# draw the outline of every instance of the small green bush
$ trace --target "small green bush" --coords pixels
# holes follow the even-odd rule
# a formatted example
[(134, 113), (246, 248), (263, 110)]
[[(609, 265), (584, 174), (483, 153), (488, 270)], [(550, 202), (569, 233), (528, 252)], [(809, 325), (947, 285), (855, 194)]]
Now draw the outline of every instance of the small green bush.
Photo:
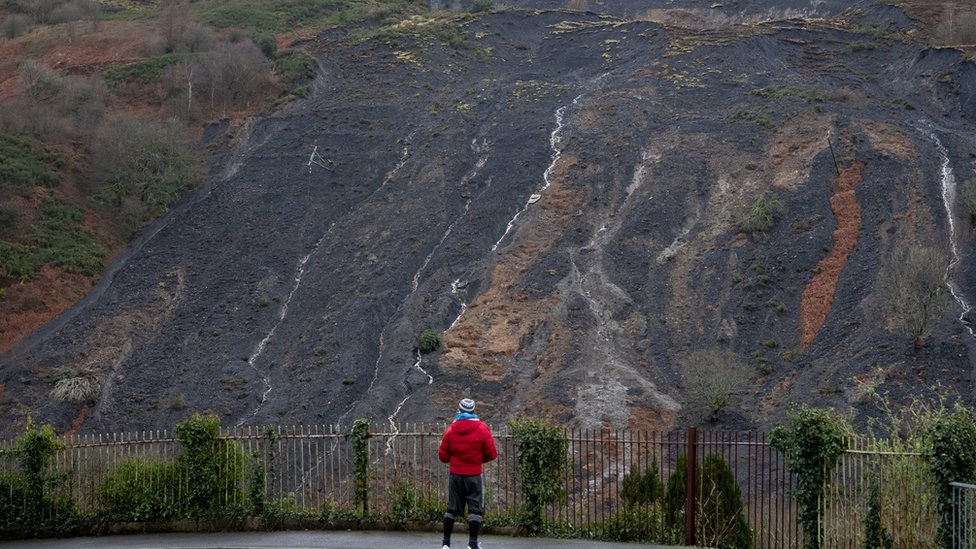
[(764, 233), (773, 227), (777, 219), (785, 210), (782, 204), (774, 194), (769, 193), (765, 193), (756, 200), (756, 202), (743, 208), (738, 217), (736, 224), (740, 231), (754, 234), (759, 233)]
[(427, 18), (420, 16), (413, 16), (403, 20), (371, 30), (358, 33), (358, 41), (377, 40), (392, 47), (397, 47), (403, 38), (408, 38), (425, 43), (436, 41), (456, 49), (461, 48), (464, 44), (464, 37), (456, 20), (446, 19)]
[(677, 545), (680, 541), (680, 537), (677, 532), (669, 530), (662, 525), (660, 505), (655, 504), (647, 506), (625, 507), (620, 509), (604, 521), (608, 527), (599, 538), (603, 540), (621, 542), (660, 543)]
[(746, 521), (740, 490), (736, 483), (734, 474), (720, 454), (712, 453), (706, 455), (700, 467), (699, 476), (700, 485), (697, 500), (699, 508), (696, 514), (696, 535), (698, 543), (704, 546), (722, 549), (751, 549), (753, 545), (752, 533)]
[(284, 52), (275, 59), (275, 72), (280, 81), (288, 88), (305, 81), (313, 79), (316, 75), (314, 61), (308, 53), (300, 50), (290, 50)]
[(63, 446), (51, 426), (47, 425), (37, 428), (29, 425), (26, 431), (14, 441), (15, 455), (20, 467), (19, 475), (0, 475), (0, 531), (15, 534), (20, 536), (42, 534), (70, 535), (77, 532), (84, 524), (84, 518), (73, 499), (57, 495), (64, 480), (50, 470), (52, 461)]
[(804, 88), (791, 84), (785, 85), (777, 85), (754, 89), (752, 93), (760, 97), (780, 100), (784, 99), (797, 98), (803, 99), (809, 102), (821, 102), (825, 101), (826, 97), (822, 91), (812, 88)]
[(626, 507), (653, 504), (661, 498), (664, 488), (658, 476), (658, 464), (655, 457), (651, 464), (643, 474), (639, 471), (631, 471), (624, 476), (620, 495)]
[(470, 11), (473, 13), (488, 13), (494, 10), (494, 3), (490, 0), (475, 0), (472, 6)]
[(878, 48), (877, 42), (869, 41), (855, 41), (848, 44), (842, 51), (845, 53), (854, 53), (862, 51), (870, 51)]
[(178, 496), (181, 492), (181, 472), (175, 463), (141, 459), (134, 459), (123, 463), (95, 490), (95, 496), (99, 506), (99, 512), (106, 520), (123, 522), (173, 519), (185, 516), (186, 510)]
[(351, 436), (353, 448), (353, 474), (355, 485), (355, 506), (360, 513), (361, 518), (369, 515), (369, 430), (370, 426), (368, 419), (360, 418), (355, 420), (351, 432)]
[(255, 32), (252, 38), (252, 40), (257, 47), (261, 50), (264, 55), (270, 59), (274, 59), (277, 54), (277, 42), (276, 35), (272, 32), (263, 31), (265, 32)]
[(439, 335), (434, 329), (426, 329), (417, 337), (417, 350), (422, 354), (428, 354), (440, 348), (441, 344), (441, 340)]
[(16, 208), (10, 205), (0, 203), (0, 238), (5, 235), (14, 233), (17, 226), (18, 218), (19, 217)]
[(731, 118), (733, 121), (753, 124), (761, 128), (768, 130), (775, 129), (776, 125), (768, 113), (763, 110), (754, 110), (750, 111), (744, 110), (735, 113)]
[(890, 31), (885, 27), (879, 25), (869, 24), (863, 24), (856, 27), (856, 32), (870, 36), (876, 39), (882, 39), (886, 38), (890, 35)]
[(881, 497), (877, 479), (873, 479), (868, 489), (868, 505), (867, 514), (865, 518), (865, 528), (864, 549), (891, 549), (893, 546), (893, 541), (891, 536), (883, 526), (881, 519)]
[(666, 485), (663, 498), (663, 506), (664, 520), (667, 527), (672, 530), (682, 528), (684, 523), (684, 516), (687, 470), (687, 455), (682, 451), (676, 459), (675, 466)]
[(391, 503), (390, 519), (397, 524), (402, 524), (415, 521), (429, 523), (439, 522), (443, 518), (446, 506), (435, 493), (429, 493), (405, 481), (399, 481), (389, 488), (387, 493), (388, 499)]

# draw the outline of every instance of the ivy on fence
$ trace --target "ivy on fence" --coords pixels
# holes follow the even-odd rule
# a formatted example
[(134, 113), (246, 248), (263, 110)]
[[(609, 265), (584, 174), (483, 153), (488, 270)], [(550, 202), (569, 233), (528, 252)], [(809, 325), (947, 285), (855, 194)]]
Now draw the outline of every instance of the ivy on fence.
[(177, 425), (174, 430), (183, 448), (183, 452), (178, 459), (178, 465), (186, 473), (187, 485), (187, 503), (190, 513), (197, 516), (214, 516), (220, 513), (229, 502), (243, 502), (242, 487), (247, 466), (247, 458), (237, 443), (219, 438), (219, 418), (213, 415), (205, 416), (194, 414), (190, 419)]
[(360, 513), (361, 518), (369, 515), (369, 442), (369, 421), (361, 418), (354, 421), (351, 433), (353, 451), (353, 476), (355, 483), (355, 506)]
[(954, 526), (952, 489), (949, 482), (973, 482), (976, 478), (976, 425), (969, 410), (957, 405), (951, 414), (944, 415), (935, 419), (926, 431), (926, 437), (929, 448), (928, 458), (932, 473), (936, 479), (937, 495), (937, 506), (939, 518), (939, 537), (942, 546), (948, 549), (953, 547), (954, 538), (959, 534), (971, 536), (970, 532), (956, 532), (953, 528), (962, 528), (962, 523)]
[(769, 441), (773, 447), (785, 454), (788, 469), (797, 475), (796, 499), (798, 507), (797, 521), (805, 532), (805, 549), (819, 549), (823, 543), (819, 524), (820, 508), (824, 487), (831, 471), (846, 448), (845, 436), (850, 431), (845, 420), (830, 410), (808, 408), (804, 407), (793, 413), (786, 425), (773, 428)]
[(51, 461), (62, 446), (51, 426), (44, 426), (35, 429), (29, 420), (26, 432), (15, 441), (14, 450), (21, 469), (21, 475), (0, 476), (0, 531), (22, 531), (26, 534), (34, 535), (49, 532), (57, 534), (72, 533), (82, 526), (82, 519), (73, 501), (53, 494), (59, 480), (49, 472)]
[(509, 422), (509, 427), (514, 437), (515, 445), (517, 474), (521, 484), (524, 496), (524, 504), (518, 518), (520, 528), (531, 535), (537, 533), (542, 529), (544, 507), (559, 500), (565, 495), (564, 472), (568, 464), (567, 450), (568, 442), (564, 431), (548, 421), (533, 419), (514, 419)]

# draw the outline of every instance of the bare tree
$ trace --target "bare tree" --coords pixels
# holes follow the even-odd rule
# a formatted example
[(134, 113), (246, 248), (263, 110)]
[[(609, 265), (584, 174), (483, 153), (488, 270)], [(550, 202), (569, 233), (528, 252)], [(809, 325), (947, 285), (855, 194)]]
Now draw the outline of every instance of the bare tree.
[(192, 11), (188, 3), (184, 1), (176, 2), (171, 0), (164, 9), (159, 19), (159, 30), (164, 48), (166, 53), (177, 51), (184, 38), (188, 28), (194, 23), (193, 18)]
[(175, 115), (184, 120), (189, 120), (194, 117), (196, 110), (194, 94), (194, 84), (200, 77), (199, 62), (188, 58), (167, 67), (164, 72), (162, 80), (163, 87), (167, 96), (170, 100), (169, 104)]
[(84, 18), (85, 15), (84, 10), (78, 2), (69, 2), (58, 6), (52, 10), (49, 17), (49, 21), (53, 24), (60, 24), (64, 25), (69, 44), (72, 42), (76, 34), (78, 21)]
[(33, 22), (29, 16), (22, 14), (13, 13), (8, 15), (0, 26), (4, 37), (11, 39), (16, 38), (30, 31)]
[(200, 87), (209, 91), (211, 108), (216, 110), (218, 106), (225, 111), (229, 108), (247, 106), (260, 89), (270, 81), (270, 70), (265, 55), (249, 40), (243, 40), (235, 43), (225, 44), (220, 48), (207, 53), (200, 58), (195, 81), (199, 83)]
[(949, 260), (945, 252), (934, 247), (915, 245), (899, 244), (891, 255), (883, 262), (879, 278), (879, 290), (884, 297), (884, 312), (893, 316), (896, 324), (902, 327), (905, 333), (911, 337), (916, 347), (924, 346), (924, 339), (930, 332), (932, 323), (944, 310), (948, 301), (948, 296), (946, 276)]
[(49, 100), (58, 95), (62, 85), (62, 79), (57, 73), (39, 61), (32, 59), (25, 59), (18, 68), (18, 73), (22, 80), (24, 94), (30, 100), (35, 102)]
[(51, 14), (60, 4), (61, 0), (13, 0), (10, 4), (11, 8), (17, 12), (29, 14), (34, 20), (43, 23), (51, 23), (50, 18)]
[(98, 32), (102, 18), (102, 6), (100, 2), (96, 0), (82, 0), (80, 3), (84, 10), (86, 15), (90, 22), (92, 32)]
[(71, 117), (77, 130), (84, 132), (92, 130), (100, 121), (105, 111), (110, 95), (109, 91), (101, 77), (97, 75), (88, 76), (70, 75), (65, 78), (59, 97), (59, 109), (61, 113)]
[(162, 212), (184, 192), (196, 184), (200, 175), (202, 157), (192, 133), (175, 121), (160, 124), (130, 116), (122, 116), (104, 120), (92, 141), (92, 163), (90, 181), (92, 190), (99, 199), (119, 209), (124, 233), (133, 232)]
[(976, 7), (966, 3), (955, 4), (951, 3), (944, 3), (941, 21), (936, 29), (934, 38), (935, 42), (941, 45), (971, 45), (976, 44)]
[(750, 376), (749, 368), (732, 350), (721, 348), (714, 348), (695, 351), (680, 361), (681, 373), (686, 383), (687, 399), (693, 410), (704, 413), (710, 419), (714, 419), (727, 408), (747, 389)]

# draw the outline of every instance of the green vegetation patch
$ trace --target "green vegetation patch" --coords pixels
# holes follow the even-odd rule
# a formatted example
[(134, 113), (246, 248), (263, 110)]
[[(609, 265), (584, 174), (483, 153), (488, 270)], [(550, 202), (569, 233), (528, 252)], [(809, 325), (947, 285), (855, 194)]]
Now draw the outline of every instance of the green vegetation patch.
[(298, 50), (292, 50), (283, 53), (276, 58), (275, 63), (275, 71), (281, 80), (287, 87), (291, 87), (291, 85), (302, 81), (311, 79), (315, 77), (315, 65), (313, 59), (308, 53)]
[(778, 217), (785, 212), (785, 208), (776, 196), (771, 193), (764, 193), (754, 203), (741, 206), (735, 222), (739, 230), (753, 234), (764, 233), (774, 226)]
[(856, 32), (860, 34), (864, 34), (876, 39), (883, 39), (888, 37), (890, 33), (888, 29), (880, 25), (866, 24), (865, 25), (861, 25), (856, 28)]
[(80, 208), (61, 198), (49, 196), (42, 201), (31, 233), (26, 243), (13, 243), (0, 241), (0, 270), (8, 276), (25, 280), (33, 278), (44, 265), (55, 265), (70, 273), (76, 273), (90, 276), (99, 273), (104, 267), (105, 251), (96, 241), (91, 233), (82, 227), (83, 214)]
[(166, 68), (188, 57), (188, 54), (180, 53), (168, 53), (162, 55), (108, 69), (103, 76), (106, 82), (111, 86), (117, 86), (124, 82), (151, 83), (160, 81)]
[(34, 187), (39, 186), (51, 188), (58, 186), (60, 178), (54, 169), (60, 165), (60, 160), (57, 156), (47, 152), (28, 141), (6, 133), (0, 132), (0, 191), (7, 193), (13, 193), (29, 196)]
[(797, 98), (804, 99), (809, 102), (823, 102), (826, 98), (825, 94), (819, 90), (812, 88), (805, 88), (791, 84), (786, 85), (770, 86), (754, 89), (752, 93), (760, 97), (774, 99), (782, 99)]
[(735, 113), (730, 119), (735, 122), (753, 124), (761, 128), (769, 130), (775, 129), (776, 125), (768, 113), (762, 110), (743, 110)]
[(426, 329), (417, 337), (417, 349), (420, 353), (425, 354), (435, 351), (441, 346), (441, 342), (439, 334), (434, 329)]
[(407, 7), (410, 3), (403, 0), (384, 2), (358, 0), (280, 0), (276, 2), (267, 2), (260, 0), (239, 0), (235, 2), (228, 2), (224, 0), (204, 0), (193, 5), (201, 21), (219, 28), (237, 28), (277, 32), (293, 31), (297, 28), (344, 23), (367, 18), (377, 9), (399, 10)]
[(186, 191), (195, 186), (199, 180), (202, 167), (202, 154), (192, 133), (174, 121), (162, 124), (129, 116), (122, 116), (106, 122), (94, 136), (92, 144), (92, 187), (98, 200), (114, 208), (124, 231), (133, 232), (160, 215)]
[(399, 22), (363, 32), (358, 34), (359, 40), (364, 41), (375, 39), (392, 47), (398, 46), (401, 39), (408, 38), (427, 43), (436, 41), (451, 47), (458, 48), (464, 43), (464, 37), (460, 29), (461, 18), (451, 18), (416, 16), (411, 16)]
[(844, 53), (853, 53), (863, 51), (868, 51), (873, 50), (878, 48), (878, 44), (872, 41), (854, 41), (847, 45), (843, 50)]
[(108, 20), (133, 21), (147, 20), (155, 18), (160, 15), (162, 6), (158, 3), (150, 3), (139, 0), (100, 0), (103, 11), (102, 16)]

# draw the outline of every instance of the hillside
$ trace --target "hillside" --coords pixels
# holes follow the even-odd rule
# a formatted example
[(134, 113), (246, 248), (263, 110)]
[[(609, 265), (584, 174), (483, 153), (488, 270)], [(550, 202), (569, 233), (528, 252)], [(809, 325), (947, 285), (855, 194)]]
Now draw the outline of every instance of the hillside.
[[(493, 12), (420, 12), (391, 21), (328, 25), (294, 44), (314, 58), (317, 72), (304, 97), (252, 119), (229, 141), (218, 123), (203, 135), (204, 145), (216, 150), (210, 177), (121, 251), (85, 299), (0, 357), (1, 410), (9, 432), (29, 413), (37, 420), (87, 430), (162, 428), (196, 410), (214, 410), (228, 424), (349, 422), (356, 417), (409, 421), (448, 418), (459, 395), (472, 395), (492, 422), (528, 413), (587, 428), (668, 428), (688, 424), (762, 428), (799, 402), (873, 414), (869, 390), (887, 391), (899, 402), (918, 394), (958, 394), (972, 402), (973, 339), (967, 318), (976, 282), (969, 251), (976, 217), (976, 64), (966, 48), (941, 46), (936, 35), (963, 41), (946, 23), (945, 14), (967, 21), (966, 4), (893, 2), (729, 2), (702, 8), (698, 2), (624, 0), (552, 2), (526, 0)], [(50, 392), (66, 378), (97, 387), (83, 399), (59, 401)], [(441, 334), (442, 349), (419, 356), (416, 337), (427, 328)]]

